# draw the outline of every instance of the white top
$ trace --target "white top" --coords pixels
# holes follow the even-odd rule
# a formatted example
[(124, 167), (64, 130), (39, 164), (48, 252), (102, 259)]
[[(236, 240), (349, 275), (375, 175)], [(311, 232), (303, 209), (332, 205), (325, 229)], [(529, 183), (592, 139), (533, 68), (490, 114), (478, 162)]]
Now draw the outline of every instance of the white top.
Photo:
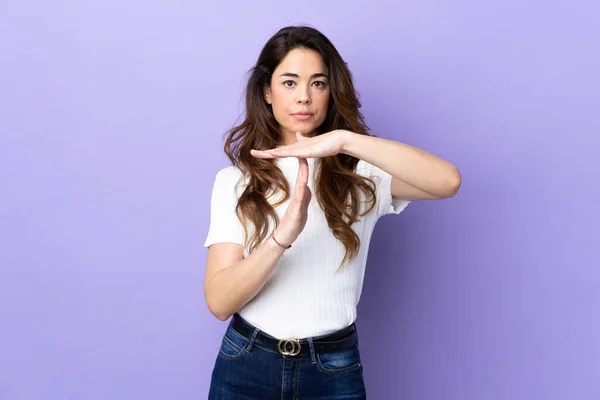
[[(361, 245), (357, 256), (347, 264), (336, 270), (345, 254), (344, 244), (333, 236), (314, 193), (314, 182), (310, 178), (308, 185), (313, 194), (305, 227), (290, 249), (286, 250), (278, 261), (270, 277), (260, 292), (238, 312), (242, 317), (261, 330), (277, 338), (302, 338), (328, 334), (348, 326), (355, 321), (358, 302), (361, 294), (370, 239), (377, 220), (383, 215), (398, 214), (405, 209), (409, 201), (391, 199), (391, 174), (363, 160), (359, 160), (355, 171), (358, 175), (372, 177), (376, 185), (377, 204), (370, 213), (351, 226), (360, 237)], [(210, 225), (204, 248), (219, 242), (230, 242), (243, 244), (243, 228), (235, 213), (236, 200), (243, 190), (242, 184), (235, 186), (242, 174), (236, 166), (230, 166), (220, 170), (216, 175), (211, 199)], [(291, 195), (294, 189), (299, 165), (297, 157), (275, 159), (277, 164), (289, 182)], [(289, 203), (289, 199), (275, 209), (281, 221)], [(308, 158), (309, 178), (313, 176), (314, 158)], [(248, 256), (248, 249), (244, 248), (244, 257)], [(274, 196), (271, 204), (280, 197)], [(367, 202), (360, 208), (365, 211)], [(252, 225), (249, 234), (254, 232)]]

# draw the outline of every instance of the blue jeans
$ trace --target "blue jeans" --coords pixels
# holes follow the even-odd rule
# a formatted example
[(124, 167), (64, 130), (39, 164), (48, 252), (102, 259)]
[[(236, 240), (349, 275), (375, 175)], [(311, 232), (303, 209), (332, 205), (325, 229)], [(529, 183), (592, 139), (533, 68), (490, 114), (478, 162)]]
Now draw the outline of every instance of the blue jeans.
[[(208, 400), (255, 400), (318, 399), (326, 400), (347, 399), (366, 399), (364, 380), (358, 345), (332, 352), (316, 354), (312, 350), (310, 355), (292, 356), (281, 355), (277, 352), (255, 346), (254, 339), (258, 330), (249, 338), (243, 336), (228, 325), (218, 353), (212, 375)], [(313, 341), (309, 341), (311, 349)]]

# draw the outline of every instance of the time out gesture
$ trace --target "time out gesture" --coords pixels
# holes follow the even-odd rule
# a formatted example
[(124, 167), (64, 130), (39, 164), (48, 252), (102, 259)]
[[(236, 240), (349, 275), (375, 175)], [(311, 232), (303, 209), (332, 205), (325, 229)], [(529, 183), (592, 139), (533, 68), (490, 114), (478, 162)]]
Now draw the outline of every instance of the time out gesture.
[(312, 137), (305, 136), (300, 132), (296, 132), (297, 143), (266, 150), (251, 150), (251, 155), (258, 158), (281, 158), (285, 157), (314, 158), (331, 156), (341, 153), (351, 155), (374, 165), (392, 175), (391, 192), (394, 199), (416, 200), (452, 198), (457, 192), (461, 184), (461, 174), (453, 164), (426, 151), (397, 141), (359, 134), (346, 130), (335, 130)]

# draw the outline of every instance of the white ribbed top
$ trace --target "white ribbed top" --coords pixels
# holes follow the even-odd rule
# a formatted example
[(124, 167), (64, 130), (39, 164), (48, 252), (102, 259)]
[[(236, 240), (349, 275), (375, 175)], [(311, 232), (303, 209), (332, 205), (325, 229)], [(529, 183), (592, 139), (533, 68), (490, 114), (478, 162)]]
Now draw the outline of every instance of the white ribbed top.
[[(410, 201), (391, 199), (391, 175), (366, 161), (360, 160), (356, 168), (356, 174), (373, 178), (377, 186), (377, 205), (372, 211), (352, 226), (361, 239), (359, 254), (347, 264), (336, 270), (345, 254), (343, 243), (334, 237), (314, 194), (314, 182), (310, 179), (308, 184), (314, 196), (309, 206), (307, 222), (303, 231), (293, 244), (278, 261), (270, 277), (261, 291), (238, 312), (241, 316), (263, 331), (277, 338), (302, 338), (327, 334), (348, 326), (355, 321), (358, 302), (361, 294), (370, 239), (376, 222), (383, 215), (400, 213)], [(219, 242), (230, 242), (243, 244), (243, 229), (235, 213), (235, 206), (244, 183), (236, 185), (242, 173), (235, 165), (220, 169), (216, 176), (211, 197), (210, 225), (204, 247)], [(276, 159), (277, 164), (286, 177), (293, 193), (299, 165), (296, 157)], [(289, 203), (290, 199), (275, 209), (281, 220)], [(315, 158), (308, 158), (309, 177), (314, 177)], [(244, 256), (248, 257), (248, 249), (244, 248)], [(250, 226), (249, 234), (254, 233)], [(280, 196), (276, 195), (271, 203)]]

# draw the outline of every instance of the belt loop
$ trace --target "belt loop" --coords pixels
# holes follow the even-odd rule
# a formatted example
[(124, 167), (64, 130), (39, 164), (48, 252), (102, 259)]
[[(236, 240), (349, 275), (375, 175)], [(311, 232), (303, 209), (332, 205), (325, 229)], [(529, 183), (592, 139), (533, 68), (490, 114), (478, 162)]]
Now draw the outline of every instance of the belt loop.
[(257, 328), (256, 328), (253, 333), (246, 348), (246, 352), (249, 353), (251, 350), (254, 343), (256, 337), (260, 330)]
[(314, 348), (312, 337), (308, 337), (307, 339), (309, 346), (311, 358), (311, 364), (315, 364), (317, 363), (316, 360)]

